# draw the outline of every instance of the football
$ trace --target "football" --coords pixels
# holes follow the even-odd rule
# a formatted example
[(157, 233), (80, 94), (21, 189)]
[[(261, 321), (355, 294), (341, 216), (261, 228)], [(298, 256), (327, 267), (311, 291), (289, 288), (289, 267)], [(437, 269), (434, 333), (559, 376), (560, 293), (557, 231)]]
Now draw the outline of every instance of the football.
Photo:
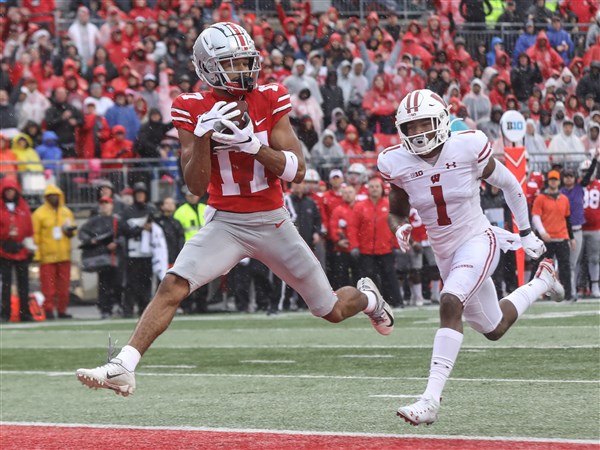
[[(243, 101), (236, 101), (237, 107), (233, 110), (238, 110), (239, 114), (229, 120), (235, 124), (241, 129), (245, 127), (250, 119), (247, 113), (248, 109), (248, 106), (246, 102), (242, 100)], [(225, 127), (218, 121), (214, 128), (218, 131), (229, 134), (229, 130)]]
[[(229, 120), (241, 128), (245, 128), (250, 120), (248, 112), (248, 106), (245, 101), (241, 100), (242, 101), (236, 101), (237, 107), (233, 110), (238, 110), (239, 114), (234, 117)], [(219, 120), (215, 125), (215, 130), (226, 134), (231, 134), (230, 130), (224, 126), (223, 126)], [(214, 150), (215, 146), (219, 146), (223, 144), (211, 139), (211, 150), (215, 151)]]

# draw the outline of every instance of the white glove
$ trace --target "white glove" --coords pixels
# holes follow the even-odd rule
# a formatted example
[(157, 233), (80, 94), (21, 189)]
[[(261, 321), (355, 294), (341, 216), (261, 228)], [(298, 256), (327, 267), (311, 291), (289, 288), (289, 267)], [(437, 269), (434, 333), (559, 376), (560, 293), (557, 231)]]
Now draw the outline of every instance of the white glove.
[(221, 124), (232, 132), (231, 134), (220, 132), (213, 133), (212, 138), (216, 141), (226, 145), (220, 146), (216, 146), (214, 150), (235, 149), (238, 151), (254, 155), (260, 150), (261, 144), (258, 138), (254, 134), (254, 130), (251, 119), (249, 120), (247, 126), (242, 129), (238, 128), (235, 124), (226, 118), (221, 119)]
[(412, 227), (410, 224), (404, 224), (397, 229), (395, 234), (401, 251), (405, 253), (409, 251), (411, 247), (410, 242), (410, 238)]
[(216, 102), (211, 109), (197, 118), (197, 122), (194, 133), (197, 137), (201, 137), (209, 131), (214, 130), (214, 126), (217, 122), (219, 120), (232, 118), (238, 115), (240, 111), (233, 109), (238, 105), (234, 102), (228, 103), (224, 101)]
[(537, 237), (533, 232), (531, 232), (525, 236), (521, 236), (521, 243), (524, 250), (529, 256), (535, 259), (539, 259), (546, 251), (545, 243)]

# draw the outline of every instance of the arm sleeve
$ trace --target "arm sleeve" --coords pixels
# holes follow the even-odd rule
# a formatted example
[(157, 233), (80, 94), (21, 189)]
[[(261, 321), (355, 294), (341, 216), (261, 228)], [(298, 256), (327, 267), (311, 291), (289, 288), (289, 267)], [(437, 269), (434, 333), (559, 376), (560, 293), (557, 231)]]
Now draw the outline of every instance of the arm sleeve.
[(533, 215), (532, 218), (533, 225), (540, 235), (543, 234), (547, 234), (547, 233), (543, 225), (541, 220), (541, 216), (537, 215)]
[(519, 230), (523, 230), (530, 228), (526, 198), (517, 180), (504, 165), (496, 161), (495, 169), (486, 181), (502, 190), (504, 194), (507, 204), (514, 215)]
[(590, 166), (586, 172), (580, 184), (583, 187), (587, 187), (589, 184), (596, 168), (597, 163), (597, 159), (595, 157), (592, 161)]
[(569, 238), (571, 240), (575, 239), (573, 232), (572, 226), (570, 218), (570, 215), (565, 217)]

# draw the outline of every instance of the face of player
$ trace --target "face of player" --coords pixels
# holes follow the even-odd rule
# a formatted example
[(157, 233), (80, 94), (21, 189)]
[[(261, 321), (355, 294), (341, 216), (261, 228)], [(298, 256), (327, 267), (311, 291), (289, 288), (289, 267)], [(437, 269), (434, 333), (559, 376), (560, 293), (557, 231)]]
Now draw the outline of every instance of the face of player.
[(220, 61), (221, 65), (226, 73), (231, 82), (238, 82), (243, 72), (247, 72), (249, 69), (249, 58), (237, 58), (235, 59), (227, 59)]
[[(410, 137), (415, 137), (414, 141), (422, 140), (423, 136), (428, 142), (435, 138), (435, 131), (433, 131), (433, 121), (429, 118), (422, 118), (405, 123), (405, 134)], [(413, 145), (417, 145), (417, 142), (413, 142), (413, 138), (411, 138), (411, 142)], [(435, 149), (426, 154), (430, 155), (437, 150)]]

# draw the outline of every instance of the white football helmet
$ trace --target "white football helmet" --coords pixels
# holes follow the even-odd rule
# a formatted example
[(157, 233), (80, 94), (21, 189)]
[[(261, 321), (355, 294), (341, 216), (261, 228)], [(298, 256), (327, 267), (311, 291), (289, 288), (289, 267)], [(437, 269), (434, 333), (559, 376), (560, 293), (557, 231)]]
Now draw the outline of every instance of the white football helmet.
[[(212, 25), (203, 31), (198, 37), (193, 47), (193, 62), (198, 76), (206, 81), (212, 88), (226, 90), (232, 94), (239, 95), (250, 92), (256, 87), (260, 68), (260, 56), (252, 39), (244, 28), (234, 23), (226, 22), (221, 22)], [(243, 71), (233, 69), (235, 59), (248, 58), (248, 69)], [(221, 63), (229, 60), (231, 69), (226, 70)]]
[[(429, 153), (448, 139), (450, 135), (450, 120), (448, 106), (442, 98), (437, 94), (427, 89), (422, 89), (413, 91), (406, 95), (401, 101), (397, 111), (395, 123), (404, 146), (408, 152), (417, 155), (425, 155)], [(431, 119), (431, 131), (408, 136), (406, 123), (421, 119)], [(435, 132), (435, 137), (431, 139), (427, 136), (431, 132)]]
[(366, 183), (367, 179), (367, 170), (366, 166), (361, 163), (353, 163), (348, 167), (347, 172), (347, 176), (349, 184), (361, 184)]

